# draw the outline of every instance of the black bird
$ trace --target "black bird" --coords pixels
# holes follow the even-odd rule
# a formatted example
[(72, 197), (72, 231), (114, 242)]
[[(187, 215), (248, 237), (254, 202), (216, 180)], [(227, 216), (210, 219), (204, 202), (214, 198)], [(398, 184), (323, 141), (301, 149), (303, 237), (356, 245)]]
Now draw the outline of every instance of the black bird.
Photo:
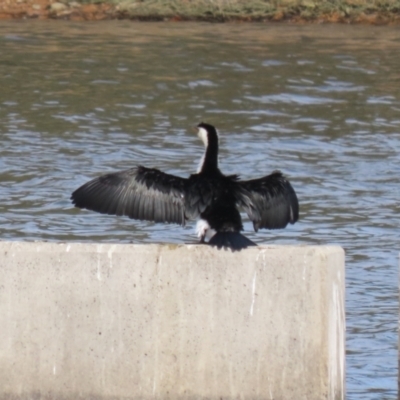
[(274, 229), (283, 228), (289, 223), (293, 224), (298, 220), (299, 208), (297, 196), (289, 181), (278, 171), (261, 178), (241, 182), (238, 175), (225, 175), (218, 169), (218, 134), (214, 126), (201, 122), (197, 127), (199, 136), (205, 144), (205, 152), (197, 173), (190, 175), (187, 179), (168, 174), (156, 169), (139, 166), (126, 170), (101, 176), (86, 183), (72, 193), (71, 200), (76, 207), (83, 208), (105, 214), (124, 215), (134, 219), (173, 223), (185, 225), (186, 220), (200, 218), (196, 228), (201, 244), (209, 237), (208, 244), (220, 247), (228, 247), (237, 250), (256, 244), (241, 234), (243, 227), (239, 209), (244, 210), (252, 221), (255, 232), (260, 228)]

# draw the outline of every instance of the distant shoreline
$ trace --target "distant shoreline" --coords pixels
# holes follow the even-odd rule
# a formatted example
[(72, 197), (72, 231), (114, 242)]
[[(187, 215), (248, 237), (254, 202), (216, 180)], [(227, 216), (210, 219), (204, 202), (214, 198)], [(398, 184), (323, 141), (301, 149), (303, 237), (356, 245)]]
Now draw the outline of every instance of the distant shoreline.
[(23, 19), (50, 19), (80, 21), (113, 20), (118, 19), (142, 21), (193, 21), (226, 22), (232, 21), (243, 22), (282, 22), (302, 24), (307, 23), (336, 23), (386, 25), (400, 24), (400, 0), (383, 0), (378, 3), (370, 0), (338, 0), (333, 2), (328, 0), (280, 0), (268, 2), (264, 0), (158, 0), (111, 0), (107, 2), (100, 2), (96, 0), (26, 0), (14, 1), (0, 0), (0, 19), (4, 20)]

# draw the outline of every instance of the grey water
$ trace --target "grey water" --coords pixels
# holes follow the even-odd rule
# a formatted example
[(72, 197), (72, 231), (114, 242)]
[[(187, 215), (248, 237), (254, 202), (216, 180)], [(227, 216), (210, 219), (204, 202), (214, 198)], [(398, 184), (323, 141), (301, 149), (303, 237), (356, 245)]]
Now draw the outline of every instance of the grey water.
[(203, 150), (193, 128), (200, 120), (217, 125), (221, 135), (220, 167), (227, 173), (239, 173), (243, 179), (263, 176), (278, 168), (287, 175), (298, 194), (301, 210), (299, 223), (284, 230), (253, 232), (250, 223), (245, 223), (245, 235), (259, 244), (339, 244), (346, 250), (347, 399), (397, 399), (397, 353), (400, 162), (400, 30), (389, 27), (326, 25), (302, 26), (255, 24), (158, 23), (106, 22), (92, 23), (36, 22), (1, 22), (0, 31), (0, 240), (96, 241), (128, 243), (195, 242), (194, 224), (183, 227), (136, 221), (72, 209), (69, 198), (71, 192), (86, 181), (103, 173), (129, 168), (140, 164), (183, 176), (195, 172)]

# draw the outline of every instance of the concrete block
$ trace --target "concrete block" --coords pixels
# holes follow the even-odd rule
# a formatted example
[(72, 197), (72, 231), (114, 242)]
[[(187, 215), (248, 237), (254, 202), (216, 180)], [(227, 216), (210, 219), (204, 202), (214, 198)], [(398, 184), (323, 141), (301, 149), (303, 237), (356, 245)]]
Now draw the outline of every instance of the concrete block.
[(345, 365), (344, 252), (339, 246), (269, 246), (252, 248), (235, 253), (199, 245), (161, 245), (0, 242), (0, 399), (145, 399), (181, 400), (212, 399), (336, 400), (344, 398)]

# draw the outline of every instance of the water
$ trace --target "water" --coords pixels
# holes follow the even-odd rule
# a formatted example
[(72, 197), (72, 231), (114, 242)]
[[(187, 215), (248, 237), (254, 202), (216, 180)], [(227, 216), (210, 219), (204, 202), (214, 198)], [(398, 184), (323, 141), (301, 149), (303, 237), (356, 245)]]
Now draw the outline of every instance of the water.
[(398, 302), (397, 256), (399, 249), (400, 113), (399, 50), (400, 31), (396, 28), (349, 26), (302, 26), (247, 24), (137, 23), (123, 22), (87, 23), (39, 22), (3, 23), (0, 27), (0, 194), (0, 233), (3, 240), (94, 241), (135, 243), (166, 242), (182, 243), (195, 240), (193, 223), (184, 228), (140, 222), (71, 209), (69, 194), (84, 182), (100, 174), (141, 164), (184, 176), (195, 171), (203, 148), (192, 127), (202, 120), (217, 125), (221, 133), (221, 169), (230, 173), (238, 172), (245, 178), (261, 176), (279, 168), (287, 174), (296, 190), (301, 204), (301, 219), (297, 224), (281, 231), (252, 233), (250, 223), (245, 224), (247, 236), (258, 243), (313, 244), (339, 244), (346, 249), (347, 373), (347, 399), (395, 399), (397, 395), (397, 336)]

